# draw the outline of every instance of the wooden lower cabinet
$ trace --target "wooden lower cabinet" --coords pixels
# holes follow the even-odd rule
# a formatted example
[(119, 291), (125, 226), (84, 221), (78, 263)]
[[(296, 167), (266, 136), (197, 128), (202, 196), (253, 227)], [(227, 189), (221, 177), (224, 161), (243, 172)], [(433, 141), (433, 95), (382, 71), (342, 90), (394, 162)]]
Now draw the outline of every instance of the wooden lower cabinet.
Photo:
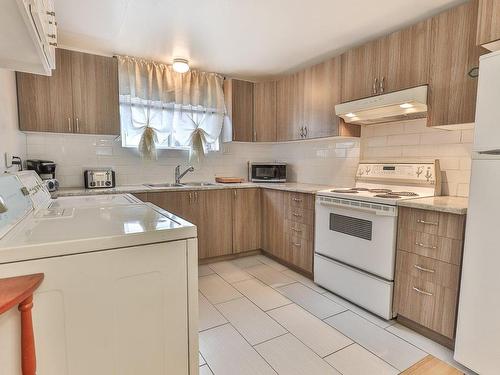
[(233, 247), (233, 253), (238, 253), (260, 249), (261, 247), (261, 206), (260, 189), (255, 188), (249, 189), (236, 189), (232, 190), (233, 199), (232, 212), (232, 225)]
[(284, 194), (282, 191), (267, 189), (261, 189), (262, 226), (262, 249), (265, 251), (278, 258), (283, 259), (284, 255)]
[(398, 315), (398, 319), (402, 318), (402, 322), (409, 321), (417, 327), (422, 327), (422, 333), (451, 347), (455, 336), (456, 316), (458, 302), (464, 230), (465, 226), (465, 215), (461, 215), (409, 208), (399, 207), (399, 216), (395, 279), (394, 310)]

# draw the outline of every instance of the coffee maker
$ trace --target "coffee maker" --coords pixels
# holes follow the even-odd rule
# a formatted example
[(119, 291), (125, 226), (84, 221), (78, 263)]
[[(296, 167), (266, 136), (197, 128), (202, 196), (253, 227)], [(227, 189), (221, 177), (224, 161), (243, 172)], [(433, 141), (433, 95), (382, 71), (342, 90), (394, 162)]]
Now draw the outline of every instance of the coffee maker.
[(47, 186), (48, 190), (52, 192), (57, 190), (59, 186), (55, 173), (56, 169), (56, 165), (53, 161), (34, 159), (26, 161), (26, 166), (28, 170), (34, 170), (40, 177), (44, 181)]

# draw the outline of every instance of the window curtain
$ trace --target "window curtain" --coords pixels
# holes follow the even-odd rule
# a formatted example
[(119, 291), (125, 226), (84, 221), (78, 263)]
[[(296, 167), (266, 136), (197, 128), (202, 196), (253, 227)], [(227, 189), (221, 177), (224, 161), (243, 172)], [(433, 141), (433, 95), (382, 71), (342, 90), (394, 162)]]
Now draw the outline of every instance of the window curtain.
[(223, 77), (215, 73), (192, 71), (183, 74), (175, 72), (170, 65), (129, 57), (119, 56), (119, 88), (122, 141), (123, 147), (137, 147), (142, 157), (150, 159), (157, 159), (156, 148), (185, 147), (190, 148), (190, 159), (198, 158), (210, 151), (218, 149), (224, 122), (228, 125), (223, 92)]

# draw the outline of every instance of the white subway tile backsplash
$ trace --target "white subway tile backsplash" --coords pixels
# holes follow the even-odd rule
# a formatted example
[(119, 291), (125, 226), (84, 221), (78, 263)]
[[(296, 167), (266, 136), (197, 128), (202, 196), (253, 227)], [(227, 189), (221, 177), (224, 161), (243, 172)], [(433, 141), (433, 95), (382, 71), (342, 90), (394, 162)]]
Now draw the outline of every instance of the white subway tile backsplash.
[(409, 145), (415, 145), (420, 143), (420, 135), (418, 134), (403, 134), (399, 135), (391, 135), (387, 137), (387, 145), (389, 146), (402, 145), (400, 146)]

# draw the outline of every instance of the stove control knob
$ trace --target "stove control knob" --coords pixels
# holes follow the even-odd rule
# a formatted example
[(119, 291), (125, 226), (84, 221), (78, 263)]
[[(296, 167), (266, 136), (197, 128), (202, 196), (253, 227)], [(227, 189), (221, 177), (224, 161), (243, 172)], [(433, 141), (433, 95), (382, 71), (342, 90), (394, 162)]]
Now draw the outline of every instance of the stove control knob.
[(428, 181), (431, 179), (432, 175), (431, 171), (429, 170), (427, 170), (425, 177), (427, 178), (427, 182)]
[(417, 167), (417, 171), (416, 172), (417, 178), (420, 177), (420, 176), (423, 172), (424, 168), (422, 167)]
[(366, 170), (366, 174), (369, 174), (371, 170), (371, 168), (370, 167), (366, 167), (365, 172)]
[(365, 171), (364, 173), (364, 170), (360, 169), (358, 174), (361, 176), (364, 175)]

